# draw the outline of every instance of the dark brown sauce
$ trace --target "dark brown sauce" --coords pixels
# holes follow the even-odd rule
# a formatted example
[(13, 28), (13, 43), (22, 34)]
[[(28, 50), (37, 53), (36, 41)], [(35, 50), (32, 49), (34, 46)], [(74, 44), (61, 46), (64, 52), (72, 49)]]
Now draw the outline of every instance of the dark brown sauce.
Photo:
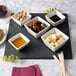
[(53, 16), (49, 18), (51, 19), (51, 20), (55, 22), (59, 21), (61, 18), (56, 15)]

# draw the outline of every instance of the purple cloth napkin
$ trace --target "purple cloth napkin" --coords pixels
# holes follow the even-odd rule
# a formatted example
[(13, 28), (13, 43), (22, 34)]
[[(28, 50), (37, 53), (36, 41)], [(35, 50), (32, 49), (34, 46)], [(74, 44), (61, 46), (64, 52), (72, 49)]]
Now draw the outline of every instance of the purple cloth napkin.
[(42, 76), (42, 74), (38, 65), (32, 65), (34, 66), (24, 67), (14, 67), (12, 72), (12, 76)]

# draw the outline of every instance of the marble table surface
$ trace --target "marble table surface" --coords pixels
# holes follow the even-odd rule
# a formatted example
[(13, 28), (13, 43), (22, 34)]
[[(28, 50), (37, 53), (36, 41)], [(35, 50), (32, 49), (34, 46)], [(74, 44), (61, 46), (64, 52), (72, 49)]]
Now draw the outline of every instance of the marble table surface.
[[(69, 23), (70, 30), (71, 40), (72, 48), (73, 58), (72, 60), (68, 59), (70, 60), (65, 60), (65, 65), (68, 70), (68, 71), (70, 74), (70, 76), (75, 76), (76, 74), (75, 69), (76, 71), (76, 62), (75, 64), (76, 60), (76, 47), (75, 49), (76, 43), (76, 32), (75, 34), (76, 30), (76, 17), (75, 13), (76, 15), (76, 9), (75, 11), (76, 7), (76, 0), (4, 0), (5, 5), (6, 4), (9, 9), (13, 12), (15, 12), (20, 9), (24, 9), (29, 12), (34, 13), (39, 13), (37, 12), (41, 13), (46, 9), (51, 7), (55, 7), (57, 8), (62, 12), (68, 13)], [(43, 76), (51, 76), (49, 75), (55, 76), (59, 76), (59, 69), (58, 65), (55, 60), (47, 60), (49, 59), (45, 60), (36, 60), (32, 59), (34, 60), (21, 60), (15, 63), (2, 61), (0, 59), (0, 75), (3, 76), (11, 76), (12, 68), (13, 67), (22, 67), (20, 66), (25, 67), (33, 64), (37, 64), (41, 67), (40, 68), (42, 71)], [(9, 23), (8, 25), (8, 20), (4, 20), (0, 19), (0, 27), (2, 27), (6, 29), (6, 31), (8, 31)], [(5, 48), (5, 44), (4, 42), (1, 46), (0, 44), (0, 56), (3, 56), (4, 54)], [(3, 0), (0, 0), (0, 2), (3, 1)]]

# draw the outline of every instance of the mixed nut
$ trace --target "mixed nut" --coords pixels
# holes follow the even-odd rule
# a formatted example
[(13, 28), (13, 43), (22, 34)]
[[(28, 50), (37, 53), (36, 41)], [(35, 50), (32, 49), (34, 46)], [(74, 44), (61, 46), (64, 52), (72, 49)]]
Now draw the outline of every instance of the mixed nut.
[(64, 38), (59, 34), (58, 33), (54, 34), (50, 34), (45, 40), (51, 44), (52, 46), (56, 47), (60, 44), (64, 42)]
[(46, 26), (47, 25), (39, 21), (33, 21), (28, 27), (33, 31), (37, 33), (44, 29)]
[(29, 18), (26, 12), (22, 10), (22, 11), (19, 12), (13, 16), (15, 19), (21, 22), (22, 22), (27, 19)]

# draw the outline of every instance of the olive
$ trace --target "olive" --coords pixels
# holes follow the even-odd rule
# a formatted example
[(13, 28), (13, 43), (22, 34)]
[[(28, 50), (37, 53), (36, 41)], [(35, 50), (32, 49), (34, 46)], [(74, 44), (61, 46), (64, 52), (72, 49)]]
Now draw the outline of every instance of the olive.
[(39, 21), (37, 23), (39, 27), (41, 24), (41, 22)]

